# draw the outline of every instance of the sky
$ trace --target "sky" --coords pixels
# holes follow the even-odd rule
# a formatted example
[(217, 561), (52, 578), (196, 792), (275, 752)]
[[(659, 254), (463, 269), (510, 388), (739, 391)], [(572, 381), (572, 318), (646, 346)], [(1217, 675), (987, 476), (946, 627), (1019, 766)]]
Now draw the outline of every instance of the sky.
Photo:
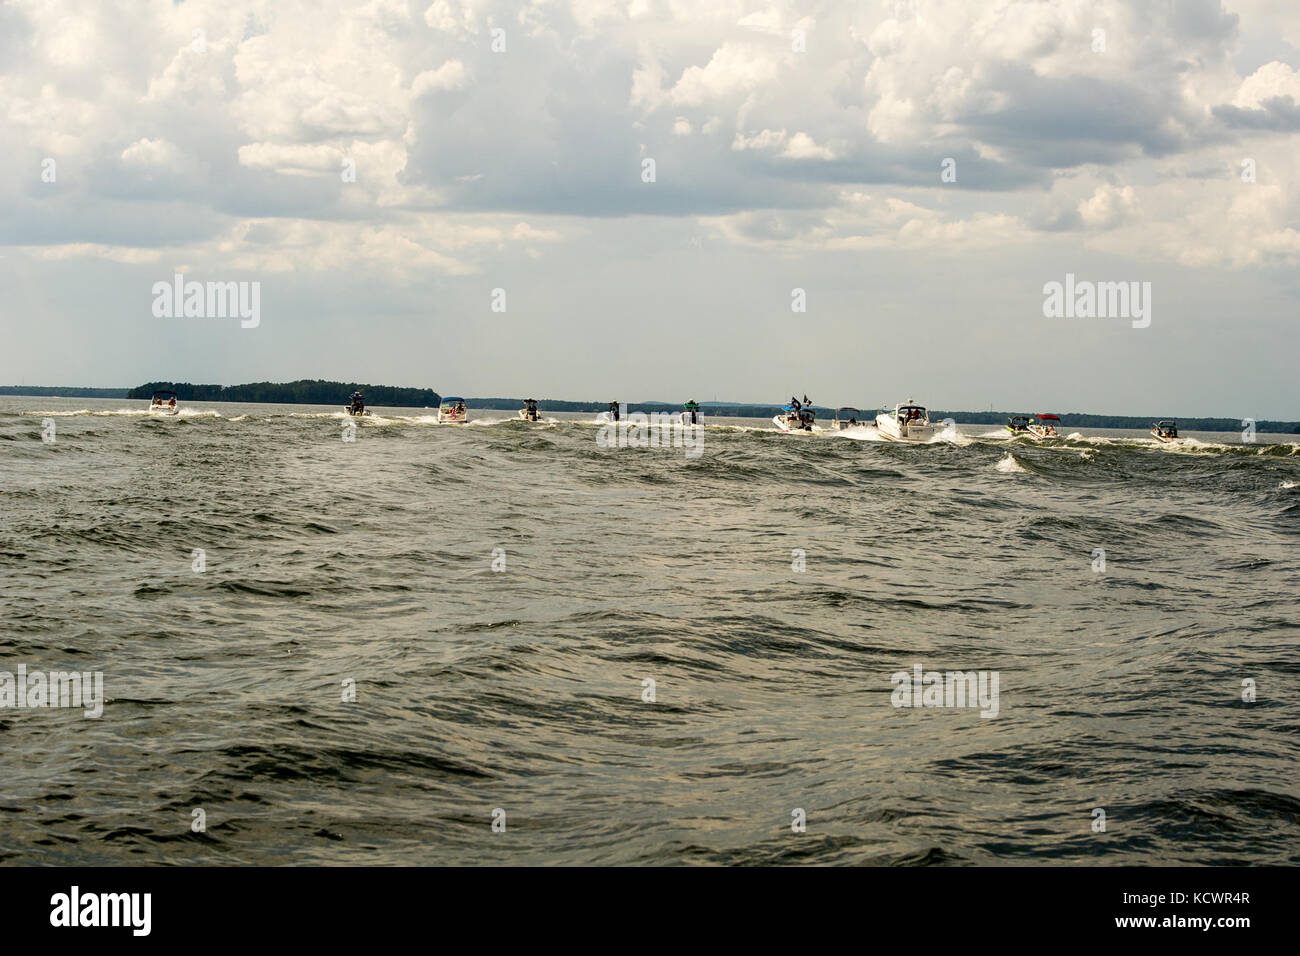
[[(379, 0), (352, 2), (277, 0), (9, 0), (0, 14), (0, 384), (131, 386), (154, 380), (229, 384), (314, 378), (432, 388), (444, 394), (636, 401), (776, 401), (805, 393), (820, 404), (871, 407), (911, 399), (939, 408), (1300, 419), (1295, 358), (1300, 354), (1300, 2), (1286, 0), (902, 0), (856, 2)], [(1047, 284), (1129, 282), (1149, 291), (1149, 325), (1125, 315), (1045, 315)], [(189, 282), (258, 284), (258, 324), (160, 306), (158, 288), (179, 273)]]

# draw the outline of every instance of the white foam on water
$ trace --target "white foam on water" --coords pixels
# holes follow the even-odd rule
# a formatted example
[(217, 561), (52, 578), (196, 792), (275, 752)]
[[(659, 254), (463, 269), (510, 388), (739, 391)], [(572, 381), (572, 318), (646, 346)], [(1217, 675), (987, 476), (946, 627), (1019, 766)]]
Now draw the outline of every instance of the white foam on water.
[(975, 439), (960, 432), (955, 425), (953, 425), (942, 430), (926, 443), (928, 444), (943, 443), (947, 443), (962, 447), (971, 445)]
[(1016, 459), (1011, 452), (1007, 452), (1005, 456), (994, 465), (994, 470), (1004, 474), (1024, 474), (1028, 472)]
[(889, 441), (874, 427), (855, 427), (831, 433), (836, 437), (857, 441), (870, 442), (884, 442)]
[(1282, 489), (1287, 490), (1293, 489), (1297, 487), (1297, 482), (1284, 480), (1280, 483), (1279, 487)]

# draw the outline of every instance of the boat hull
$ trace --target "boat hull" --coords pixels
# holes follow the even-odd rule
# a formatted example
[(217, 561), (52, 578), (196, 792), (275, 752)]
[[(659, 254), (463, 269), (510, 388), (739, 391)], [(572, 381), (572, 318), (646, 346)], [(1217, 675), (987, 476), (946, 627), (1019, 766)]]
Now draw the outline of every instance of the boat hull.
[(810, 432), (813, 428), (796, 422), (792, 422), (781, 416), (775, 416), (772, 420), (777, 429), (783, 433), (790, 434), (803, 433)]
[(912, 443), (927, 443), (938, 437), (945, 428), (942, 424), (912, 422), (905, 425), (900, 425), (895, 415), (890, 413), (880, 413), (875, 420), (878, 433), (887, 440)]

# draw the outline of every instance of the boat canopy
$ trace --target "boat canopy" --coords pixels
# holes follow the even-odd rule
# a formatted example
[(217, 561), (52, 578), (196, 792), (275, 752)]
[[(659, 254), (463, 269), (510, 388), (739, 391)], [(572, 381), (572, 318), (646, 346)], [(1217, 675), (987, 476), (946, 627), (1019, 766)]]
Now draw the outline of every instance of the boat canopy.
[(151, 400), (159, 398), (174, 398), (178, 397), (176, 391), (166, 390), (155, 390), (151, 396)]
[(456, 396), (447, 396), (442, 399), (441, 405), (445, 406), (450, 404), (454, 404), (464, 402), (463, 398)]
[(687, 409), (698, 410), (700, 406), (697, 402), (691, 400), (684, 403), (684, 408)]
[(1058, 422), (1062, 419), (1057, 415), (1048, 413), (1040, 413), (1036, 416), (1039, 420), (1054, 421)]
[(846, 412), (855, 414), (860, 414), (859, 409), (849, 406), (840, 407), (837, 411), (840, 412)]
[(909, 412), (914, 410), (920, 412), (924, 415), (927, 411), (925, 407), (913, 404), (901, 404), (896, 407), (896, 413), (901, 414), (905, 412)]
[(1160, 420), (1155, 424), (1159, 427), (1176, 427), (1176, 422), (1172, 420)]

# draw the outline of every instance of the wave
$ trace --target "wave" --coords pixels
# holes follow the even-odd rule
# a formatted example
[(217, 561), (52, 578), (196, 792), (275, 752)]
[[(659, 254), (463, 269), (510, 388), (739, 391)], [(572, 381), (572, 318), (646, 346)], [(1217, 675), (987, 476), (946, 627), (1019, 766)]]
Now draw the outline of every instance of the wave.
[(1015, 457), (1011, 452), (1007, 452), (1005, 456), (1001, 459), (993, 466), (995, 471), (1005, 474), (1026, 474), (1030, 471), (1024, 467)]

